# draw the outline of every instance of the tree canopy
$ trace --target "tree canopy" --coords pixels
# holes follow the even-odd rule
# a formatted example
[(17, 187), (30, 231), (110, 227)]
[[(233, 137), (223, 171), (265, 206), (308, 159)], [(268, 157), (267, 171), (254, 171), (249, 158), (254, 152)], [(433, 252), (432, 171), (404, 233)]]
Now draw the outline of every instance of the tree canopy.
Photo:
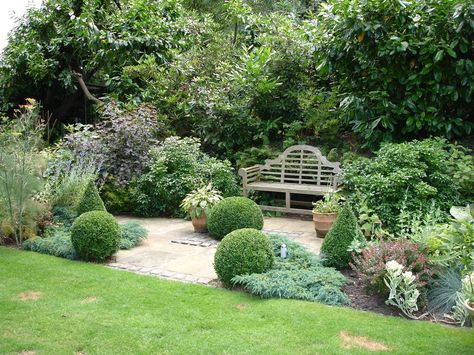
[(155, 106), (157, 120), (165, 119), (177, 134), (197, 136), (217, 154), (243, 161), (249, 156), (266, 155), (266, 151), (248, 152), (255, 147), (286, 146), (297, 143), (313, 143), (337, 147), (345, 144), (375, 147), (382, 142), (440, 135), (451, 139), (471, 134), (473, 126), (474, 56), (474, 6), (469, 0), (452, 0), (440, 2), (433, 0), (333, 0), (321, 1), (299, 0), (233, 0), (218, 2), (206, 0), (120, 1), (94, 0), (48, 0), (38, 9), (30, 9), (11, 34), (0, 63), (0, 111), (8, 115), (29, 96), (38, 100), (56, 123), (98, 120), (101, 103), (113, 100), (123, 107), (132, 108), (145, 103)]

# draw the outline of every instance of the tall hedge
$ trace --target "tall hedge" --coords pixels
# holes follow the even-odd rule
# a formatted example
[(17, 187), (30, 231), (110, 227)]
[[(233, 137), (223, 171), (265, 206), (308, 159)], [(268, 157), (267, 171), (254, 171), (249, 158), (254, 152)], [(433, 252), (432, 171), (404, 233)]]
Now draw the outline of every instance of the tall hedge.
[(357, 222), (357, 220), (349, 204), (346, 203), (337, 218), (324, 240), (321, 249), (324, 259), (324, 265), (334, 267), (341, 269), (347, 268), (352, 258), (351, 253), (347, 250), (353, 240), (357, 238), (363, 238)]
[(88, 184), (86, 188), (77, 209), (78, 216), (86, 212), (93, 211), (106, 211), (104, 204), (99, 194), (94, 181), (91, 180)]
[(383, 0), (329, 0), (322, 4), (318, 16), (318, 29), (321, 33), (316, 48), (318, 69), (339, 88), (339, 92), (346, 93), (341, 99), (342, 115), (352, 126), (354, 131), (370, 142), (377, 143), (383, 140), (409, 136), (432, 135), (442, 135), (448, 138), (469, 134), (474, 128), (473, 116), (474, 108), (472, 97), (474, 88), (474, 9), (471, 1), (461, 0), (415, 0), (405, 1)]

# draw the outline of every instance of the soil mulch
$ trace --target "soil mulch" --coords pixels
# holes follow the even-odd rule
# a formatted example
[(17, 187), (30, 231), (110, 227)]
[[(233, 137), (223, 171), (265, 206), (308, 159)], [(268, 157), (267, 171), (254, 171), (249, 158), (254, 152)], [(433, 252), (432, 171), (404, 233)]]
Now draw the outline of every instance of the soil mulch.
[(393, 308), (385, 304), (385, 299), (378, 295), (367, 294), (360, 279), (353, 270), (344, 270), (342, 272), (347, 279), (347, 283), (343, 290), (351, 300), (349, 307), (360, 310), (364, 310), (392, 316), (400, 316), (400, 312)]

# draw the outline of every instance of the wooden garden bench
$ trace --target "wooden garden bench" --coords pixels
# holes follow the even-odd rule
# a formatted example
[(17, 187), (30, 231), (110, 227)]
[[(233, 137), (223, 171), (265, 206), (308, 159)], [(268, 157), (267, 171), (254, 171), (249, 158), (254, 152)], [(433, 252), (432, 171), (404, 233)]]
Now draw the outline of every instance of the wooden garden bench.
[(267, 206), (261, 205), (262, 210), (277, 211), (289, 213), (312, 214), (311, 210), (291, 207), (291, 194), (318, 195), (336, 191), (338, 187), (338, 177), (341, 171), (339, 162), (329, 162), (326, 157), (322, 155), (319, 149), (315, 147), (307, 145), (296, 145), (288, 148), (279, 156), (276, 159), (266, 160), (264, 165), (256, 165), (246, 168), (239, 169), (239, 174), (243, 179), (243, 195), (248, 196), (249, 190), (285, 193), (285, 207)]

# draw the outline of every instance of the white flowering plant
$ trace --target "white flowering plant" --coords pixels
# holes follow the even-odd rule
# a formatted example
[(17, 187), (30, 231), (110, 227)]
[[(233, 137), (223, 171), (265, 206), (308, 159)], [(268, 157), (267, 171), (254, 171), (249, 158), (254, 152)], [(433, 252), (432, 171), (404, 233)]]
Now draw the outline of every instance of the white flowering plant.
[(417, 303), (420, 293), (416, 286), (415, 277), (411, 271), (403, 271), (404, 266), (394, 260), (391, 260), (386, 263), (386, 270), (387, 272), (384, 281), (389, 290), (389, 295), (386, 304), (396, 306), (407, 316), (411, 318), (415, 318), (413, 314), (414, 312), (418, 311), (418, 307)]
[(462, 281), (462, 285), (461, 290), (457, 293), (457, 297), (456, 302), (452, 308), (450, 313), (445, 315), (446, 317), (454, 320), (462, 325), (468, 320), (469, 314), (467, 310), (464, 305), (465, 299), (470, 300), (474, 295), (471, 284), (474, 284), (474, 271), (464, 277)]

